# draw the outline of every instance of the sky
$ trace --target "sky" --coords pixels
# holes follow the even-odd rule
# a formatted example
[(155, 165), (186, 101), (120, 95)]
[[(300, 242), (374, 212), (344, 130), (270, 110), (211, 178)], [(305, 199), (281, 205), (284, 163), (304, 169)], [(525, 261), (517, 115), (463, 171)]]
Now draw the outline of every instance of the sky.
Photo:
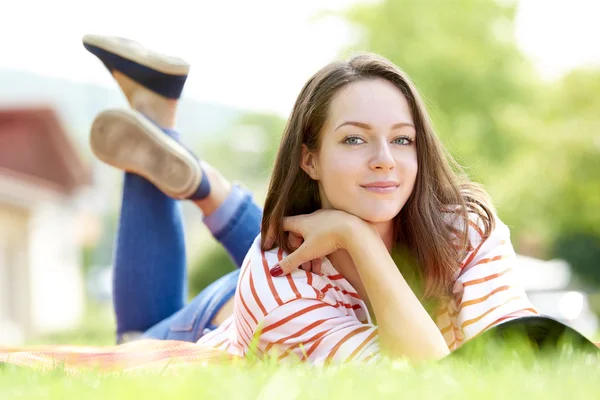
[[(81, 38), (85, 33), (108, 34), (132, 38), (151, 48), (186, 59), (192, 65), (184, 95), (190, 98), (247, 109), (266, 111), (287, 115), (304, 82), (320, 67), (335, 59), (340, 49), (352, 40), (352, 31), (335, 16), (315, 20), (314, 15), (322, 9), (340, 10), (361, 0), (167, 0), (103, 0), (97, 3), (86, 0), (1, 0), (4, 18), (0, 26), (0, 69), (21, 69), (41, 74), (114, 87), (110, 76), (97, 59), (83, 49)], [(544, 78), (553, 79), (575, 67), (586, 64), (600, 64), (600, 26), (594, 17), (600, 15), (600, 0), (519, 0), (519, 11), (516, 22), (517, 42), (532, 59)]]

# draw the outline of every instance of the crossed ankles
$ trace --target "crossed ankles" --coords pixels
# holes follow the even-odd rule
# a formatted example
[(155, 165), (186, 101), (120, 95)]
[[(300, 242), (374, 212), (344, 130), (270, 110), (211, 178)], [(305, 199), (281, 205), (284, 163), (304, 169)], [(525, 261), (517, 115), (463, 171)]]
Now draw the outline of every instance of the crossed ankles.
[[(189, 65), (184, 60), (154, 52), (131, 40), (108, 36), (86, 35), (83, 39), (84, 47), (99, 58), (114, 77), (133, 108), (138, 110), (108, 109), (98, 114), (92, 124), (90, 142), (92, 150), (97, 157), (107, 164), (125, 171), (133, 172), (147, 179), (165, 194), (173, 198), (199, 200), (207, 197), (211, 191), (209, 181), (197, 158), (167, 130), (156, 125), (163, 119), (174, 119), (175, 109), (189, 71)], [(144, 113), (143, 106), (153, 102), (153, 113)]]

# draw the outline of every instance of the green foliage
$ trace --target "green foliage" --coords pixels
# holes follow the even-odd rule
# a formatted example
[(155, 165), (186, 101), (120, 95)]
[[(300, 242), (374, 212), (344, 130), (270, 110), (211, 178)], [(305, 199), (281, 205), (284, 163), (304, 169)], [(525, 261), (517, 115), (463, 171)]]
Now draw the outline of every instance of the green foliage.
[(600, 270), (600, 237), (591, 234), (579, 232), (580, 233), (569, 233), (559, 236), (555, 244), (554, 251), (554, 256), (566, 260), (586, 283), (589, 286), (600, 286), (600, 273), (597, 271)]
[(221, 133), (219, 140), (214, 142), (203, 149), (203, 157), (220, 170), (230, 179), (240, 181), (249, 186), (259, 185), (269, 178), (281, 136), (285, 126), (285, 119), (273, 114), (248, 112), (236, 119), (226, 131)]
[(211, 283), (215, 281), (222, 276), (236, 269), (236, 266), (232, 259), (222, 246), (213, 246), (211, 249), (198, 258), (190, 268), (188, 275), (188, 289), (189, 297), (193, 298)]

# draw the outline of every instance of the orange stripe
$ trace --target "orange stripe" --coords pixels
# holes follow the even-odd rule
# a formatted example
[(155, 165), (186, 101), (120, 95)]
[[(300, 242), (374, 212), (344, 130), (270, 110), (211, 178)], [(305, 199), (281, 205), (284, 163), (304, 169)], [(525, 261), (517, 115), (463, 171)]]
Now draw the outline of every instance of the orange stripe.
[(307, 284), (312, 286), (313, 280), (313, 274), (307, 271), (305, 271), (307, 276)]
[(344, 279), (343, 275), (339, 274), (335, 274), (337, 275), (326, 276), (331, 280), (337, 280)]
[(324, 303), (320, 303), (305, 308), (290, 315), (266, 327), (262, 331), (263, 334), (278, 327), (288, 322), (293, 319), (310, 312), (317, 309), (330, 306), (329, 304)]
[(361, 350), (372, 340), (376, 337), (378, 333), (378, 329), (374, 329), (372, 333), (366, 338), (363, 341), (353, 352), (345, 361), (346, 362), (347, 362), (353, 359), (358, 353)]
[(366, 326), (362, 326), (344, 336), (332, 349), (328, 356), (325, 362), (329, 362), (334, 359), (333, 358), (342, 345), (348, 341), (350, 339), (358, 334), (370, 329), (370, 327)]
[(227, 338), (222, 341), (214, 345), (213, 347), (218, 348), (224, 344), (226, 342), (227, 342), (228, 339)]
[(437, 317), (439, 317), (443, 316), (444, 313), (448, 312), (448, 305), (446, 304), (445, 306), (439, 309), (437, 313)]
[(255, 301), (261, 310), (263, 314), (264, 315), (268, 314), (265, 308), (259, 298), (256, 291), (253, 279), (252, 271), (250, 271), (249, 278), (251, 292), (255, 300)]
[(499, 273), (490, 275), (483, 278), (476, 279), (469, 281), (463, 283), (463, 287), (470, 286), (489, 281), (497, 278), (503, 275), (512, 270), (512, 268), (507, 268), (507, 269)]
[[(258, 321), (250, 310), (243, 297), (242, 292), (238, 287), (237, 293), (239, 293), (239, 296), (243, 306), (246, 310), (252, 319), (255, 323), (256, 324), (258, 324)], [(242, 273), (239, 282), (242, 282), (246, 273), (248, 272), (248, 268), (247, 268), (251, 261), (251, 258), (249, 258), (247, 263), (246, 264), (242, 269)], [(252, 282), (251, 284), (251, 289), (252, 287)]]
[[(239, 333), (244, 335), (243, 339), (247, 341), (247, 345), (251, 342), (252, 332), (254, 330), (252, 330), (250, 325), (246, 319), (245, 319), (242, 314), (238, 315), (238, 321), (239, 327), (238, 331)], [(243, 326), (242, 322), (247, 326)]]
[(439, 331), (443, 335), (451, 330), (453, 326), (452, 322), (451, 324)]
[(362, 300), (360, 296), (356, 293), (350, 292), (345, 291), (347, 290), (342, 290), (342, 293), (351, 297), (353, 297), (357, 299)]
[(448, 314), (449, 318), (453, 318), (457, 316), (459, 312), (455, 311), (448, 310)]
[(256, 325), (257, 323), (258, 325), (258, 321), (252, 313), (249, 308), (245, 301), (241, 291), (238, 292), (238, 294), (242, 304), (246, 311), (252, 319)]
[(377, 354), (375, 353), (373, 353), (371, 354), (364, 359), (363, 362), (367, 363), (365, 362), (367, 362)]
[(494, 261), (496, 261), (507, 258), (510, 256), (508, 255), (500, 255), (490, 258), (486, 258), (482, 259), (475, 264), (475, 266), (488, 263)]
[(467, 260), (464, 261), (461, 266), (461, 270), (468, 266), (476, 256), (478, 252), (481, 248), (485, 242), (486, 241), (482, 241), (475, 249), (467, 259)]
[(270, 289), (276, 301), (279, 306), (283, 305), (283, 303), (274, 285), (272, 277), (269, 270), (269, 266), (267, 261), (266, 258), (265, 251), (261, 250), (263, 265), (264, 270), (266, 279)]
[(291, 335), (284, 337), (280, 339), (275, 342), (271, 343), (267, 346), (265, 351), (267, 352), (271, 349), (273, 345), (280, 344), (282, 344), (291, 339), (293, 339), (297, 337), (302, 335), (327, 321), (336, 317), (330, 317), (332, 318), (323, 319), (316, 321), (302, 329)]
[(349, 292), (345, 290), (339, 288), (339, 287), (331, 285), (332, 284), (327, 284), (321, 291), (322, 293), (326, 293), (328, 290), (333, 288), (335, 290), (351, 297), (358, 298), (356, 299), (362, 300), (358, 294), (353, 292)]
[(505, 302), (501, 304), (490, 309), (479, 316), (475, 318), (465, 321), (461, 326), (464, 331), (465, 326), (466, 327), (477, 322), (495, 310), (503, 306), (512, 301), (517, 300), (521, 298), (520, 296), (515, 296), (510, 298)]
[(339, 301), (337, 301), (338, 306), (348, 308), (346, 309), (351, 309), (356, 310), (361, 309), (363, 308), (359, 305), (358, 304), (352, 305), (351, 304)]
[(503, 321), (510, 318), (514, 318), (511, 316), (507, 316), (503, 317), (498, 319), (499, 320), (494, 321), (487, 326), (479, 332), (476, 336), (486, 331), (493, 326), (494, 326)]
[[(293, 350), (300, 347), (303, 343), (299, 342), (292, 346), (287, 349), (286, 352), (279, 357), (278, 360), (279, 361), (285, 358), (290, 354), (291, 354)], [(326, 330), (318, 333), (314, 335), (310, 338), (305, 341), (305, 343), (309, 343), (313, 341), (323, 337), (326, 334), (332, 330), (328, 329)], [(314, 348), (314, 343), (311, 347), (311, 350), (313, 346)], [(304, 355), (303, 354), (303, 359), (305, 359)], [(309, 351), (307, 354), (310, 355)]]
[(482, 297), (475, 299), (467, 301), (459, 305), (459, 313), (464, 308), (468, 306), (481, 303), (488, 299), (493, 295), (497, 293), (502, 291), (509, 290), (511, 286), (505, 285), (497, 288), (492, 291), (486, 295)]
[[(315, 342), (313, 344), (306, 353), (303, 357), (302, 361), (303, 360), (304, 361), (309, 357), (312, 355), (312, 354), (324, 339), (324, 337), (323, 335), (322, 337)], [(323, 334), (324, 336), (325, 332), (323, 332)]]
[(313, 274), (309, 272), (305, 271), (305, 272), (307, 276), (307, 284), (315, 291), (316, 299), (321, 300), (322, 300), (324, 296), (323, 293), (318, 290), (313, 286), (312, 287)]
[(478, 234), (479, 234), (481, 239), (483, 239), (484, 235), (484, 233), (478, 225), (473, 221), (469, 219), (468, 222), (469, 225), (475, 229)]

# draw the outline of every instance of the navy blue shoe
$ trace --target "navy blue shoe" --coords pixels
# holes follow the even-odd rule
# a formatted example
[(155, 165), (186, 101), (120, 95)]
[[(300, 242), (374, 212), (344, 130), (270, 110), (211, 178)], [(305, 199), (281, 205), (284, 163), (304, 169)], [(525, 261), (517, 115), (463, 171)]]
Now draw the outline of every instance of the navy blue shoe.
[(167, 98), (176, 99), (180, 98), (190, 68), (189, 64), (182, 59), (161, 54), (148, 49), (137, 42), (128, 39), (111, 36), (91, 35), (84, 35), (83, 40), (84, 47), (93, 54), (99, 58), (111, 73), (116, 70), (120, 72), (149, 89)]

